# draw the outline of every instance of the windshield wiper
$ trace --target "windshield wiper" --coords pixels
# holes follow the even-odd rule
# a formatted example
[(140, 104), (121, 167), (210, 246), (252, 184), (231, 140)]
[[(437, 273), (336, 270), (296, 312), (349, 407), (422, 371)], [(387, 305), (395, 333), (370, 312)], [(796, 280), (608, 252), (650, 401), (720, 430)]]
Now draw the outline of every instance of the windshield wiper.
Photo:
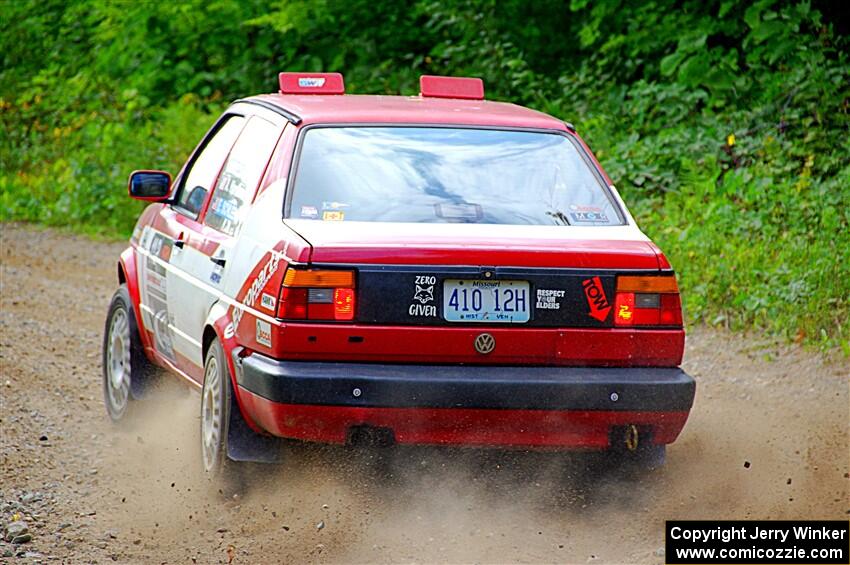
[(560, 220), (563, 224), (568, 226), (571, 225), (566, 215), (561, 211), (557, 210), (555, 211), (547, 211), (546, 214), (552, 217), (557, 220)]

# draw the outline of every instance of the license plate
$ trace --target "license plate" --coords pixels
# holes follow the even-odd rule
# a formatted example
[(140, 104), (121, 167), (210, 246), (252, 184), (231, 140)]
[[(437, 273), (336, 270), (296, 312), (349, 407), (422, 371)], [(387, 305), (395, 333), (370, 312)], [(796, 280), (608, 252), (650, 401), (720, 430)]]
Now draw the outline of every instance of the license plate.
[(515, 323), (524, 323), (530, 320), (530, 289), (528, 281), (503, 281), (457, 280), (452, 279), (444, 281), (443, 304), (443, 317), (448, 322)]

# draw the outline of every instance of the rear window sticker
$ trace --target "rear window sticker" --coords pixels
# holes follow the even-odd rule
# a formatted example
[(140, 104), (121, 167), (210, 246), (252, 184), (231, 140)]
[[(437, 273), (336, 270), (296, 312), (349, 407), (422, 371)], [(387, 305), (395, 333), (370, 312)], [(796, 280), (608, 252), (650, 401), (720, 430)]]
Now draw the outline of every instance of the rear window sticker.
[(574, 222), (597, 223), (595, 222), (604, 223), (608, 223), (609, 221), (607, 215), (601, 212), (571, 212), (570, 216)]
[(462, 221), (476, 222), (480, 221), (484, 216), (482, 207), (478, 204), (472, 203), (451, 204), (447, 203), (438, 203), (434, 205), (436, 216), (451, 221), (464, 222)]
[(256, 321), (256, 342), (261, 345), (271, 348), (271, 326), (268, 322), (258, 319)]
[(559, 300), (565, 296), (565, 290), (549, 289), (537, 289), (536, 294), (536, 308), (546, 310), (560, 310), (561, 306), (561, 301)]
[(318, 213), (318, 209), (314, 206), (301, 206), (300, 216), (303, 218), (318, 218), (319, 214)]
[(589, 205), (581, 205), (571, 204), (569, 207), (570, 210), (576, 212), (586, 212), (601, 213), (604, 211), (601, 207)]
[(322, 205), (322, 210), (339, 210), (343, 208), (347, 208), (350, 206), (349, 204), (335, 201), (324, 201)]
[(575, 222), (595, 223), (594, 222), (608, 223), (609, 220), (602, 208), (590, 205), (576, 205), (574, 204), (569, 206), (571, 219)]
[(333, 211), (327, 210), (323, 212), (322, 217), (323, 221), (344, 221), (344, 212), (340, 211)]

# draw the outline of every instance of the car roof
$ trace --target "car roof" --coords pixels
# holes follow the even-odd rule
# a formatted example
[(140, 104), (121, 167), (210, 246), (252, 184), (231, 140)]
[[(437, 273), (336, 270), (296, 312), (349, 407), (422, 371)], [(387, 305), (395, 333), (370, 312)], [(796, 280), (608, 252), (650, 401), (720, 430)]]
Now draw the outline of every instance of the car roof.
[(271, 105), (285, 112), (290, 120), (300, 125), (349, 123), (372, 124), (437, 124), (546, 129), (565, 131), (569, 128), (564, 122), (547, 114), (509, 103), (490, 101), (414, 96), (366, 95), (265, 94), (248, 98), (241, 101)]

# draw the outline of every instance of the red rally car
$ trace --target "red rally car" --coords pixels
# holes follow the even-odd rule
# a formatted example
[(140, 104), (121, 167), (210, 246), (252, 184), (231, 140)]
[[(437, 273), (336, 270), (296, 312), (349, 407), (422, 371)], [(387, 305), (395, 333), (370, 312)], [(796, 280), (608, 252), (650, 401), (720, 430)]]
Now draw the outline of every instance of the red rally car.
[(264, 460), (275, 437), (334, 443), (364, 442), (612, 450), (642, 461), (660, 461), (687, 421), (696, 383), (679, 368), (685, 340), (677, 282), (667, 258), (637, 227), (607, 175), (570, 123), (513, 104), (485, 101), (481, 79), (423, 76), (418, 97), (345, 95), (342, 75), (332, 73), (280, 73), (280, 93), (236, 100), (209, 130), (175, 179), (160, 171), (135, 171), (128, 182), (131, 197), (149, 201), (117, 266), (118, 288), (110, 305), (104, 339), (104, 395), (109, 416), (118, 421), (150, 384), (152, 364), (164, 367), (201, 390), (201, 443), (205, 469), (217, 474), (232, 460)]

